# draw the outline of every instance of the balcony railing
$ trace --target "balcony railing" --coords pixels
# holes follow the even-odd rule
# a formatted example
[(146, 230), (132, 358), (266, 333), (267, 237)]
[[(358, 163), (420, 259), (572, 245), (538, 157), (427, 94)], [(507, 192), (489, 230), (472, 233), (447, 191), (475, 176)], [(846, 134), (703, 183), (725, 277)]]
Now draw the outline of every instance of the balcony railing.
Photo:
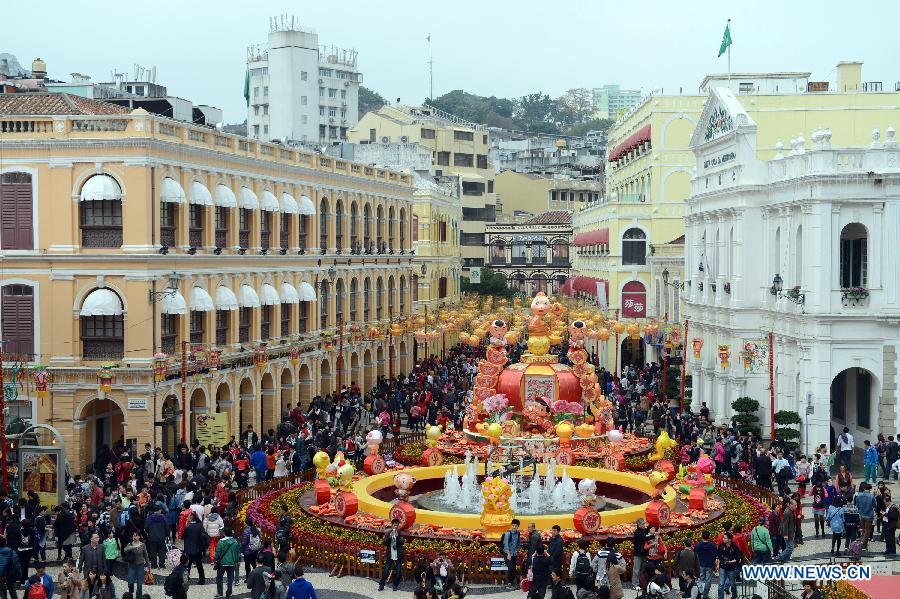
[(533, 256), (532, 259), (532, 264), (535, 265), (546, 265), (547, 263), (547, 257), (545, 256)]
[(189, 245), (192, 247), (197, 248), (202, 245), (202, 229), (196, 228), (191, 228), (189, 231)]
[(621, 194), (617, 197), (619, 202), (630, 203), (641, 203), (646, 201), (646, 194)]
[(82, 248), (117, 248), (121, 247), (123, 240), (122, 227), (92, 227), (90, 228), (82, 228)]
[(224, 248), (227, 243), (227, 230), (217, 229), (215, 232), (215, 243), (216, 247), (220, 248)]
[(250, 232), (245, 230), (239, 232), (239, 244), (241, 248), (249, 248), (250, 242)]
[(493, 265), (505, 265), (506, 263), (506, 258), (504, 257), (492, 257), (490, 263)]
[(82, 357), (86, 360), (114, 360), (121, 359), (124, 354), (124, 340), (118, 339), (82, 339)]
[(527, 258), (523, 256), (520, 257), (514, 256), (511, 259), (511, 264), (516, 265), (522, 265), (526, 264), (526, 262)]
[(176, 243), (176, 238), (175, 231), (174, 227), (161, 227), (160, 232), (160, 245), (167, 247), (175, 247)]

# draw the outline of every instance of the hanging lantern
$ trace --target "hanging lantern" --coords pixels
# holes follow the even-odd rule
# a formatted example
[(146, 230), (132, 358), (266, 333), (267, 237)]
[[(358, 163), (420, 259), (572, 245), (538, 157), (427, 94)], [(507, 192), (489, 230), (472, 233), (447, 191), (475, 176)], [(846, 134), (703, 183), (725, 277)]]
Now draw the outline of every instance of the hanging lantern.
[(626, 327), (623, 323), (619, 322), (614, 322), (612, 326), (616, 334), (620, 335), (625, 332), (626, 328)]
[(721, 367), (724, 369), (728, 368), (730, 362), (729, 360), (730, 356), (729, 345), (718, 345), (718, 353)]
[(299, 361), (300, 351), (300, 347), (297, 345), (292, 345), (290, 348), (290, 363), (296, 367)]
[(98, 381), (98, 389), (101, 395), (101, 399), (105, 399), (105, 394), (112, 390), (112, 386), (114, 383), (115, 378), (113, 369), (115, 368), (115, 363), (102, 363), (99, 368), (97, 375)]
[(214, 373), (218, 370), (220, 363), (220, 350), (213, 348), (208, 351), (207, 357), (207, 365), (210, 373)]
[(38, 397), (42, 400), (46, 398), (48, 394), (48, 386), (51, 380), (51, 374), (44, 365), (35, 365), (32, 374), (32, 378), (35, 385)]
[(156, 353), (153, 357), (153, 365), (154, 381), (158, 383), (162, 382), (165, 380), (168, 373), (168, 356), (164, 353)]
[(269, 357), (265, 343), (262, 343), (257, 346), (255, 353), (255, 360), (258, 371), (261, 372), (267, 367)]
[(610, 332), (606, 327), (600, 328), (597, 332), (597, 338), (601, 341), (608, 341), (610, 337)]
[(630, 338), (636, 340), (640, 338), (640, 326), (636, 323), (631, 323), (625, 328)]
[(699, 359), (701, 356), (701, 351), (704, 343), (702, 339), (698, 337), (694, 337), (692, 341), (693, 354), (695, 359)]
[(423, 330), (417, 330), (414, 335), (416, 341), (421, 342), (425, 342), (427, 333)]

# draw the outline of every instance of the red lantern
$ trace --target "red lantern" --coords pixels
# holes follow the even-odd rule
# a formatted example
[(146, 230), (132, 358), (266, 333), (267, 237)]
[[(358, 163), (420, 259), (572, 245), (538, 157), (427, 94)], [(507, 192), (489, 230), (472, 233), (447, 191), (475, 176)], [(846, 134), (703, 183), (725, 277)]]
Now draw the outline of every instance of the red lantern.
[(428, 448), (422, 454), (422, 462), (424, 466), (440, 466), (443, 462), (443, 453), (439, 450), (435, 448)]
[(358, 499), (355, 493), (341, 491), (343, 492), (338, 492), (335, 498), (335, 510), (340, 517), (345, 518), (356, 514), (359, 508)]
[(600, 529), (601, 517), (597, 510), (592, 507), (580, 507), (574, 514), (574, 526), (577, 531), (583, 534), (594, 534)]
[(153, 355), (153, 363), (154, 381), (158, 383), (164, 381), (168, 373), (168, 356), (164, 353), (158, 353)]
[(405, 530), (412, 526), (416, 518), (416, 511), (413, 505), (405, 501), (400, 501), (392, 507), (389, 513), (389, 518), (398, 520), (400, 530)]
[(380, 474), (386, 470), (386, 463), (383, 457), (377, 453), (366, 457), (363, 467), (364, 473), (371, 475)]
[(48, 386), (52, 378), (50, 372), (42, 365), (36, 365), (33, 373), (32, 374), (32, 378), (35, 384), (38, 397), (42, 400), (46, 398), (48, 394)]
[(670, 517), (670, 509), (667, 504), (660, 500), (654, 500), (649, 503), (646, 509), (645, 514), (646, 521), (652, 526), (661, 527), (668, 524)]
[(704, 343), (702, 339), (696, 336), (692, 341), (693, 354), (695, 359), (699, 359), (701, 356), (701, 351)]
[(266, 345), (265, 343), (261, 343), (261, 344), (257, 346), (255, 358), (257, 368), (261, 373), (267, 367), (268, 361), (268, 355)]
[(702, 511), (706, 510), (709, 504), (706, 490), (701, 487), (693, 487), (689, 493), (689, 510), (695, 510)]
[(210, 372), (214, 373), (217, 371), (220, 364), (220, 351), (216, 349), (212, 349), (208, 352), (207, 361), (208, 367)]
[(327, 503), (331, 500), (332, 490), (327, 480), (320, 479), (315, 481), (316, 505), (322, 505)]

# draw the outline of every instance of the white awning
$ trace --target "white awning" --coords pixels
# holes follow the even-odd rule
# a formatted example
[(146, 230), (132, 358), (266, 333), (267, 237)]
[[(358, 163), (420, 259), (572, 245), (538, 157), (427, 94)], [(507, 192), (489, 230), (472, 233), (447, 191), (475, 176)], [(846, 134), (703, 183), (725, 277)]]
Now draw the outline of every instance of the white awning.
[(316, 293), (312, 285), (306, 282), (301, 282), (299, 292), (299, 297), (300, 301), (305, 302), (313, 302), (317, 301)]
[(237, 208), (237, 200), (233, 191), (228, 187), (222, 184), (218, 184), (216, 188), (215, 205), (220, 207), (229, 208)]
[(115, 200), (122, 199), (122, 194), (120, 186), (111, 176), (103, 174), (99, 174), (91, 177), (86, 181), (82, 187), (80, 194), (80, 201), (92, 201)]
[(279, 205), (278, 201), (274, 195), (268, 190), (264, 190), (262, 194), (261, 206), (261, 210), (273, 212), (279, 210)]
[(187, 305), (185, 299), (180, 292), (176, 291), (174, 293), (167, 291), (163, 296), (161, 302), (161, 313), (171, 315), (184, 315), (187, 311)]
[(281, 301), (274, 287), (268, 283), (264, 283), (261, 288), (262, 302), (261, 300), (262, 305), (277, 305), (281, 303)]
[(179, 183), (174, 179), (170, 177), (165, 177), (162, 181), (160, 196), (161, 201), (180, 204), (184, 202), (185, 198), (185, 194), (183, 189)]
[(288, 304), (295, 304), (300, 302), (300, 298), (297, 290), (294, 286), (287, 282), (283, 282), (281, 285), (281, 294), (282, 302)]
[(259, 209), (259, 202), (255, 193), (247, 187), (242, 187), (240, 193), (240, 207), (244, 209)]
[(260, 299), (255, 290), (250, 286), (245, 284), (241, 286), (239, 306), (243, 308), (258, 308), (261, 304)]
[(302, 195), (299, 202), (299, 214), (304, 215), (315, 215), (315, 207), (311, 199), (307, 195)]
[(211, 194), (208, 188), (203, 184), (197, 181), (193, 181), (190, 188), (190, 194), (189, 203), (197, 205), (209, 206), (213, 203)]
[(192, 311), (211, 311), (215, 309), (215, 305), (211, 297), (205, 289), (195, 286), (192, 290), (190, 300), (190, 307)]
[(122, 315), (124, 311), (123, 305), (121, 300), (117, 294), (111, 290), (104, 288), (98, 288), (90, 293), (84, 300), (80, 312), (80, 316), (113, 316)]
[(238, 301), (236, 296), (230, 288), (223, 286), (218, 286), (216, 292), (216, 296), (215, 305), (217, 310), (234, 310), (238, 308)]
[(283, 192), (281, 196), (281, 211), (286, 214), (299, 214), (299, 207), (297, 202), (293, 196), (287, 192)]

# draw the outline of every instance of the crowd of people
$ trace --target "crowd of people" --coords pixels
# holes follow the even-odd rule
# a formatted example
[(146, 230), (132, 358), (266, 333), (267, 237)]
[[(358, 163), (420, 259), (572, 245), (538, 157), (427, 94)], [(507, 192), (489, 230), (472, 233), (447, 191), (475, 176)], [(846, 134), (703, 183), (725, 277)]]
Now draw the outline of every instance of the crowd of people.
[[(142, 451), (121, 441), (100, 451), (91, 469), (68, 480), (66, 500), (48, 512), (32, 492), (15, 502), (0, 495), (3, 531), (0, 541), (0, 599), (23, 588), (28, 599), (49, 599), (57, 592), (65, 599), (118, 599), (119, 578), (128, 582), (121, 599), (147, 599), (144, 584), (162, 582), (167, 597), (185, 598), (189, 584), (208, 584), (207, 571), (212, 565), (218, 598), (231, 596), (242, 579), (253, 599), (309, 599), (317, 596), (290, 546), (291, 516), (285, 507), (272, 538), (265, 538), (252, 521), (236, 536), (237, 489), (311, 468), (314, 452), (324, 450), (333, 458), (339, 450), (350, 460), (364, 460), (365, 434), (377, 427), (387, 438), (403, 429), (417, 431), (427, 424), (459, 429), (464, 418), (467, 395), (477, 370), (478, 349), (460, 345), (416, 363), (411, 373), (379, 378), (371, 389), (363, 390), (354, 382), (340, 392), (314, 398), (309, 406), (285, 406), (278, 428), (259, 433), (249, 426), (223, 446), (179, 445), (173, 454), (145, 443)], [(877, 481), (879, 469), (886, 479), (900, 470), (898, 444), (892, 437), (864, 443), (865, 478), (857, 485), (849, 471), (855, 440), (846, 429), (833, 440), (834, 451), (824, 444), (808, 457), (779, 445), (769, 447), (751, 433), (741, 434), (729, 423), (715, 424), (705, 403), (695, 415), (687, 405), (683, 412), (662, 394), (663, 374), (656, 364), (624, 367), (620, 377), (600, 368), (597, 377), (615, 409), (616, 427), (651, 437), (665, 431), (681, 445), (676, 460), (691, 465), (704, 453), (713, 460), (717, 474), (741, 479), (778, 494), (779, 506), (749, 530), (725, 523), (725, 531), (714, 538), (706, 531), (697, 531), (678, 552), (671, 552), (659, 531), (638, 520), (633, 537), (634, 555), (628, 564), (611, 536), (593, 555), (585, 542), (567, 558), (558, 525), (543, 536), (532, 527), (520, 532), (517, 520), (497, 546), (507, 565), (507, 585), (527, 589), (528, 598), (620, 598), (630, 586), (642, 597), (660, 597), (680, 591), (682, 597), (708, 597), (713, 579), (718, 579), (718, 598), (734, 597), (741, 564), (788, 562), (808, 527), (803, 498), (810, 495), (814, 536), (831, 536), (832, 551), (859, 557), (875, 541), (884, 543), (886, 554), (894, 554), (898, 511), (885, 480)], [(433, 561), (420, 560), (412, 573), (416, 597), (463, 598), (468, 591), (464, 574), (443, 554)], [(381, 590), (389, 581), (396, 590), (403, 577), (403, 536), (395, 524), (385, 533)], [(47, 547), (54, 548), (63, 568), (55, 578), (46, 573)]]

